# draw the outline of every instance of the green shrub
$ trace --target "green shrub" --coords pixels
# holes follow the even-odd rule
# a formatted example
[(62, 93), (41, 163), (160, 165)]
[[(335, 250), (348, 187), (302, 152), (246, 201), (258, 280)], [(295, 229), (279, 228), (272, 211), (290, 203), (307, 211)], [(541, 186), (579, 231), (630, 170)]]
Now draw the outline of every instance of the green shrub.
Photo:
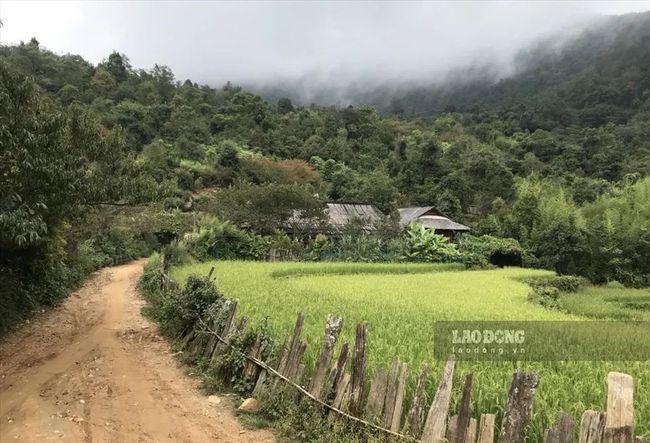
[(185, 243), (176, 240), (172, 240), (169, 244), (163, 247), (161, 251), (165, 258), (167, 265), (170, 266), (188, 264), (192, 262), (192, 258), (190, 252), (188, 251)]
[(149, 311), (160, 323), (163, 332), (169, 336), (177, 337), (183, 333), (196, 328), (202, 321), (206, 322), (219, 311), (224, 300), (222, 294), (218, 291), (214, 282), (206, 276), (199, 276), (195, 275), (189, 276), (184, 286), (180, 288), (173, 284), (168, 288), (162, 288), (160, 284), (164, 275), (162, 256), (156, 255), (146, 263), (143, 275), (140, 281), (140, 287), (144, 292), (150, 304)]
[(445, 236), (436, 233), (432, 230), (426, 228), (422, 225), (412, 223), (406, 233), (407, 259), (411, 261), (426, 262), (447, 262), (460, 261), (461, 256), (455, 244), (449, 242)]
[(269, 253), (272, 257), (271, 258), (283, 260), (302, 260), (305, 255), (305, 245), (298, 239), (289, 237), (286, 233), (279, 231), (275, 231), (273, 234), (265, 237)]
[(524, 261), (525, 252), (517, 240), (510, 238), (500, 238), (488, 235), (478, 236), (474, 236), (470, 234), (462, 234), (457, 241), (458, 249), (462, 256), (462, 260), (468, 268), (476, 268), (489, 266), (491, 257), (496, 253), (521, 257), (521, 261)]
[(95, 269), (106, 266), (116, 265), (125, 263), (134, 259), (148, 255), (151, 251), (150, 247), (144, 239), (135, 236), (132, 232), (125, 228), (111, 228), (96, 235), (83, 243), (83, 252), (87, 254), (85, 259), (88, 263), (92, 263), (96, 266)]
[(183, 209), (185, 205), (185, 201), (181, 198), (177, 197), (169, 197), (164, 199), (163, 204), (164, 209), (167, 210), (179, 209)]
[(578, 291), (586, 286), (588, 282), (585, 278), (576, 276), (560, 275), (562, 276), (557, 276), (551, 279), (546, 284), (557, 289), (561, 292), (570, 293), (574, 293)]
[(314, 238), (310, 238), (306, 250), (306, 259), (311, 260), (317, 261), (322, 259), (332, 248), (332, 244), (326, 236), (322, 234), (317, 234)]
[(541, 277), (524, 279), (524, 282), (534, 288), (542, 286), (546, 286), (555, 288), (559, 291), (565, 293), (573, 293), (577, 292), (586, 286), (588, 282), (585, 278), (576, 276), (569, 276), (557, 275), (550, 277)]
[(260, 259), (265, 257), (268, 250), (268, 245), (264, 238), (258, 235), (244, 231), (229, 222), (211, 218), (193, 232), (186, 235), (184, 240), (190, 254), (199, 260), (203, 261), (215, 258), (220, 259)]
[(543, 285), (540, 285), (533, 288), (533, 290), (529, 296), (529, 299), (535, 303), (539, 304), (543, 306), (548, 309), (557, 309), (559, 306), (559, 301), (560, 291), (556, 287)]
[(139, 285), (140, 289), (144, 292), (145, 295), (152, 295), (159, 291), (161, 280), (164, 272), (163, 257), (157, 252), (151, 255), (144, 265), (142, 277), (140, 278)]
[(342, 261), (367, 262), (374, 262), (381, 261), (383, 257), (381, 240), (377, 238), (365, 235), (345, 235), (332, 244), (329, 255), (325, 258)]

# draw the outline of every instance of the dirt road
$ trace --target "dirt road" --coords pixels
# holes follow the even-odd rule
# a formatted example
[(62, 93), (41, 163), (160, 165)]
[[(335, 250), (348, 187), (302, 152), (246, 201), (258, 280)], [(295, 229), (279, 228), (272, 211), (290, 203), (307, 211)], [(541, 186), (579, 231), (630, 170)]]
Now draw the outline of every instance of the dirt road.
[(273, 435), (267, 431), (244, 430), (232, 412), (232, 404), (228, 398), (203, 396), (198, 390), (196, 381), (187, 376), (175, 361), (166, 342), (157, 335), (155, 325), (141, 316), (140, 311), (143, 304), (134, 287), (142, 270), (143, 261), (102, 270), (59, 307), (42, 315), (23, 328), (3, 339), (0, 345), (0, 442), (18, 441), (151, 442), (273, 442)]

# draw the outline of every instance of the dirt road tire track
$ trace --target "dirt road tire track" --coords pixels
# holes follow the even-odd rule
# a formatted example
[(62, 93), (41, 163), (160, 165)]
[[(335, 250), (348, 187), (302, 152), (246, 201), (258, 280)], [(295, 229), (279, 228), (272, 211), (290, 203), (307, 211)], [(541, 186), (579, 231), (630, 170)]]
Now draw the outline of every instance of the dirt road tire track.
[(142, 271), (143, 260), (125, 265), (101, 270), (59, 307), (41, 315), (29, 324), (0, 340), (0, 442), (20, 441), (37, 442), (47, 441), (86, 442), (274, 442), (273, 434), (264, 430), (244, 430), (232, 412), (232, 405), (228, 398), (219, 398), (216, 405), (198, 391), (197, 382), (186, 375), (174, 359), (166, 342), (157, 334), (155, 325), (141, 316), (142, 301), (136, 290), (136, 283)]

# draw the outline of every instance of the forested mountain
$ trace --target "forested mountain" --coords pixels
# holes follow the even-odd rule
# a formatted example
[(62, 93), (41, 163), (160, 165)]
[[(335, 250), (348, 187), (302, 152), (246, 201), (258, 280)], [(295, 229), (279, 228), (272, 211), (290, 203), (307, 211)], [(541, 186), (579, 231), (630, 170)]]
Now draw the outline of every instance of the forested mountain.
[[(549, 130), (571, 126), (601, 126), (609, 123), (622, 124), (634, 117), (647, 101), (650, 88), (650, 12), (603, 18), (573, 38), (557, 37), (543, 41), (536, 46), (519, 54), (513, 76), (494, 82), (491, 74), (487, 79), (463, 82), (462, 72), (457, 75), (461, 79), (439, 88), (419, 88), (392, 100), (392, 110), (418, 114), (448, 111), (477, 112), (483, 111), (492, 112), (512, 126), (533, 131), (537, 129)], [(476, 72), (471, 76), (476, 79)]]
[(474, 228), (475, 233), (514, 237), (528, 250), (527, 263), (587, 276), (596, 281), (616, 280), (635, 286), (650, 284), (650, 178), (650, 68), (650, 14), (638, 14), (608, 19), (558, 50), (555, 45), (539, 47), (522, 56), (520, 73), (494, 84), (467, 83), (443, 90), (420, 89), (392, 102), (400, 113), (383, 115), (372, 107), (295, 106), (287, 97), (272, 103), (229, 83), (220, 88), (175, 79), (172, 69), (157, 65), (148, 70), (132, 68), (126, 55), (114, 52), (96, 66), (75, 55), (57, 55), (43, 48), (37, 40), (0, 48), (0, 189), (0, 279), (9, 294), (0, 294), (5, 312), (53, 298), (93, 267), (129, 258), (125, 243), (142, 252), (164, 241), (151, 235), (165, 231), (177, 235), (192, 228), (195, 213), (208, 212), (260, 233), (271, 233), (297, 208), (317, 210), (325, 200), (373, 203), (388, 215), (404, 205), (431, 205)]
[(357, 82), (313, 85), (307, 77), (296, 80), (297, 85), (289, 82), (257, 87), (262, 96), (277, 99), (283, 94), (298, 102), (315, 103), (348, 103), (372, 106), (383, 114), (432, 115), (449, 112), (477, 113), (490, 112), (509, 124), (511, 129), (548, 130), (570, 126), (600, 126), (609, 123), (622, 124), (633, 118), (646, 101), (650, 87), (650, 12), (600, 18), (583, 30), (550, 37), (520, 52), (514, 62), (514, 67), (507, 70), (497, 65), (484, 64), (455, 70), (447, 76), (447, 80), (434, 83), (382, 83), (380, 78), (371, 82), (380, 86), (369, 87), (363, 82)]

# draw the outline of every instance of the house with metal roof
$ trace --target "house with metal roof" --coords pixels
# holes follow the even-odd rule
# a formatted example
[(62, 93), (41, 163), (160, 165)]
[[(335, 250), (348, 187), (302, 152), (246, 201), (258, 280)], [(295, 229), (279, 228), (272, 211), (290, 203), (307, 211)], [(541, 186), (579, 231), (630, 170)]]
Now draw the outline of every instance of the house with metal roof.
[(409, 226), (412, 222), (430, 229), (434, 229), (436, 233), (444, 235), (450, 240), (453, 240), (456, 234), (471, 231), (470, 227), (454, 221), (433, 207), (411, 207), (399, 209), (400, 219), (400, 224), (405, 228)]
[(285, 224), (286, 229), (293, 233), (311, 234), (316, 233), (323, 233), (331, 235), (335, 235), (342, 234), (346, 228), (354, 226), (361, 229), (363, 232), (370, 233), (376, 231), (376, 227), (385, 217), (374, 205), (364, 204), (340, 203), (327, 203), (324, 212), (324, 220), (305, 216), (301, 210), (294, 210), (293, 214)]

